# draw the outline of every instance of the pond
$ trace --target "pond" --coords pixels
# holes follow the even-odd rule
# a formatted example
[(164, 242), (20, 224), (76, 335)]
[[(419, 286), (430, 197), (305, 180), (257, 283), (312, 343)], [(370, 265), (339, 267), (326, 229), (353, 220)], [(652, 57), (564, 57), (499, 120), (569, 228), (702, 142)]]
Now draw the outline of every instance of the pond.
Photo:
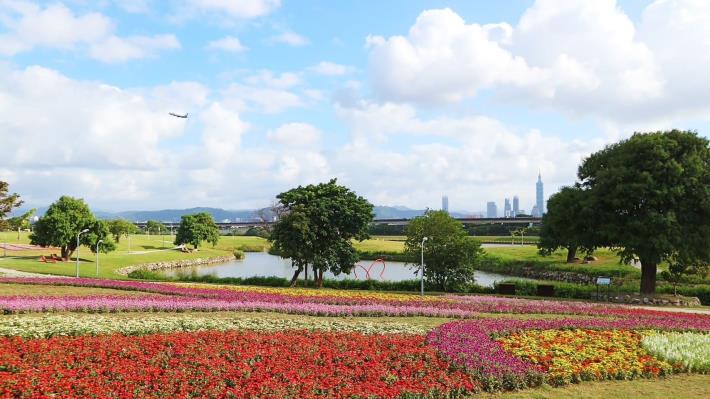
[[(265, 253), (255, 253), (245, 253), (245, 259), (221, 264), (167, 270), (161, 273), (168, 276), (175, 276), (179, 274), (190, 274), (194, 272), (198, 275), (213, 275), (217, 277), (238, 277), (242, 278), (260, 276), (269, 277), (273, 276), (290, 279), (294, 272), (289, 260)], [(414, 269), (408, 267), (402, 262), (387, 261), (384, 265), (380, 262), (366, 261), (359, 261), (353, 274), (335, 276), (327, 271), (323, 278), (340, 280), (347, 279), (366, 279), (368, 270), (371, 279), (397, 281), (418, 279)], [(492, 287), (495, 282), (512, 278), (509, 276), (481, 271), (475, 271), (475, 282), (481, 286)], [(300, 277), (303, 278), (303, 272)]]

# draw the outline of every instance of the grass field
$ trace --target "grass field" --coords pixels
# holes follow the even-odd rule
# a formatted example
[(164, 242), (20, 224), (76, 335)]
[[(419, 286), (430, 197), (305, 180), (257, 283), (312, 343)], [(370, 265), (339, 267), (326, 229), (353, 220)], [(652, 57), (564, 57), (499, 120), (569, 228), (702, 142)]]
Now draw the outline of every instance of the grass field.
[[(258, 237), (240, 236), (221, 237), (217, 246), (213, 247), (209, 244), (200, 248), (199, 252), (185, 253), (171, 249), (174, 236), (164, 236), (132, 235), (130, 241), (126, 237), (122, 238), (115, 251), (107, 254), (100, 254), (99, 265), (99, 277), (106, 278), (126, 278), (115, 273), (116, 269), (131, 265), (172, 260), (203, 258), (230, 255), (234, 250), (244, 246), (265, 245), (266, 240)], [(61, 263), (45, 263), (37, 261), (41, 255), (47, 256), (53, 253), (59, 253), (59, 249), (47, 249), (27, 251), (6, 251), (6, 255), (0, 248), (0, 267), (28, 272), (74, 276), (76, 272), (75, 256), (71, 262)], [(80, 250), (80, 276), (91, 277), (96, 277), (96, 256), (86, 247), (82, 246)], [(0, 235), (0, 243), (5, 242), (12, 244), (29, 244), (28, 233), (22, 233), (18, 241), (17, 233), (3, 232)]]

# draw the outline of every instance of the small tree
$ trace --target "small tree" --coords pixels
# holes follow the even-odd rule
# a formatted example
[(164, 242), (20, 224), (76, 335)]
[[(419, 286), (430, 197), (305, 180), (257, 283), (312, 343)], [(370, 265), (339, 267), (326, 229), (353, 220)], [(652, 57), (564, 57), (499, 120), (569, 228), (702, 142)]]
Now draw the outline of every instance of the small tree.
[(90, 230), (87, 234), (87, 241), (92, 253), (96, 253), (98, 240), (101, 240), (102, 242), (98, 249), (103, 253), (108, 253), (113, 251), (116, 249), (116, 245), (112, 239), (111, 240), (112, 233), (110, 229), (110, 223), (102, 220), (95, 220)]
[(274, 226), (270, 239), (273, 243), (273, 247), (284, 258), (290, 258), (296, 270), (290, 284), (295, 285), (300, 273), (311, 266), (313, 270), (314, 279), (318, 287), (322, 286), (324, 272), (329, 271), (336, 275), (350, 272), (358, 259), (351, 240), (362, 240), (367, 238), (367, 228), (373, 217), (373, 206), (365, 199), (357, 195), (346, 187), (338, 185), (336, 179), (316, 185), (300, 186), (277, 196), (284, 211)]
[[(406, 229), (405, 252), (410, 259), (420, 259), (422, 241), (423, 237), (427, 237), (424, 247), (424, 278), (437, 289), (447, 291), (467, 285), (474, 282), (475, 266), (482, 250), (478, 241), (469, 238), (463, 224), (457, 221), (444, 211), (433, 211), (429, 210), (422, 216), (416, 218), (410, 222)], [(418, 261), (411, 264), (416, 270), (420, 270), (421, 266)]]
[(123, 219), (116, 219), (108, 222), (108, 228), (114, 239), (116, 243), (119, 243), (121, 236), (126, 236), (137, 233), (139, 230), (137, 226), (131, 222), (127, 220)]
[(20, 197), (17, 193), (9, 194), (9, 183), (0, 180), (0, 229), (4, 229), (8, 227), (5, 222), (5, 217), (15, 208), (19, 207), (24, 202), (20, 200)]
[[(85, 229), (90, 229), (95, 227), (95, 219), (89, 208), (83, 200), (74, 198), (67, 196), (63, 196), (50, 206), (43, 217), (38, 220), (30, 237), (30, 244), (44, 246), (55, 246), (61, 248), (61, 258), (69, 258), (77, 248), (77, 234)], [(83, 245), (91, 245), (92, 242), (87, 234), (82, 234), (80, 243)]]
[(662, 278), (672, 284), (674, 291), (674, 295), (677, 295), (677, 287), (679, 283), (683, 282), (686, 276), (693, 275), (697, 275), (705, 278), (710, 270), (710, 265), (687, 259), (683, 259), (681, 256), (674, 255), (668, 259), (668, 270), (661, 273)]
[(165, 233), (167, 230), (166, 226), (162, 223), (158, 221), (150, 220), (146, 223), (146, 232), (149, 234), (156, 234)]
[(673, 130), (669, 131), (634, 135), (630, 138), (609, 146), (585, 159), (577, 172), (583, 188), (588, 190), (592, 200), (595, 224), (598, 233), (606, 246), (616, 248), (623, 261), (641, 260), (641, 294), (655, 293), (657, 266), (662, 262), (676, 256), (694, 263), (708, 263), (710, 259), (710, 246), (707, 241), (710, 234), (710, 141), (693, 132)]
[(19, 216), (7, 219), (7, 226), (12, 230), (25, 230), (31, 228), (31, 220), (35, 213), (36, 213), (36, 209), (32, 209)]
[(588, 199), (585, 191), (578, 187), (563, 187), (559, 192), (551, 196), (547, 203), (547, 212), (544, 216), (538, 246), (538, 252), (545, 257), (562, 248), (567, 249), (567, 263), (574, 262), (578, 249), (582, 249), (589, 255), (595, 248), (595, 243), (593, 222), (594, 216), (591, 212)]
[(218, 243), (220, 237), (219, 230), (210, 214), (205, 212), (195, 214), (182, 216), (181, 221), (176, 234), (175, 245), (190, 244), (196, 249), (200, 246), (203, 241), (210, 243), (214, 246)]

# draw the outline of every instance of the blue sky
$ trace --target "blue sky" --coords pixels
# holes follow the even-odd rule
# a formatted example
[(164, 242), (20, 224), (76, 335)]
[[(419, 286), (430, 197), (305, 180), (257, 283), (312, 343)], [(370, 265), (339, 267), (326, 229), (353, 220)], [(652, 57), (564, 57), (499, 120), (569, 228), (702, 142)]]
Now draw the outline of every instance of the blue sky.
[[(480, 1), (371, 1), (185, 0), (165, 2), (147, 0), (35, 2), (24, 0), (0, 0), (0, 135), (7, 155), (0, 159), (0, 176), (31, 205), (47, 205), (63, 193), (84, 198), (96, 209), (115, 210), (214, 206), (233, 209), (267, 206), (278, 192), (297, 185), (337, 178), (376, 204), (438, 208), (442, 194), (447, 194), (453, 210), (481, 211), (491, 199), (502, 206), (503, 198), (518, 195), (525, 210), (533, 206), (535, 177), (541, 170), (548, 195), (574, 180), (577, 165), (586, 155), (634, 132), (683, 127), (707, 136), (710, 113), (710, 3), (689, 0), (627, 1), (598, 0)], [(169, 111), (191, 113), (186, 121), (168, 116)]]

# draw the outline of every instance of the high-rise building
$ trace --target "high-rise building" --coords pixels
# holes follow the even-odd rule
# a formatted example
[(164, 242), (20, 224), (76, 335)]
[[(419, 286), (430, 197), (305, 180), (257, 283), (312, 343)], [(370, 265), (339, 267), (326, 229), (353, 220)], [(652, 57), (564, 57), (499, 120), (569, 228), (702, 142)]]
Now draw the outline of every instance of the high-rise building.
[(497, 218), (497, 207), (495, 203), (496, 202), (488, 202), (487, 205), (487, 212), (486, 214), (487, 218)]
[(541, 175), (539, 172), (538, 179), (536, 186), (536, 199), (537, 215), (533, 214), (533, 216), (540, 217), (545, 213), (545, 209), (543, 189), (543, 183), (541, 179)]
[(518, 214), (520, 214), (519, 201), (519, 199), (517, 195), (513, 197), (513, 212), (512, 217), (517, 217)]
[(449, 205), (448, 196), (444, 195), (443, 197), (442, 195), (442, 202), (441, 209), (446, 212), (448, 213), (449, 211)]
[(503, 216), (506, 218), (512, 217), (512, 210), (511, 203), (509, 198), (505, 198), (504, 201), (504, 211)]

